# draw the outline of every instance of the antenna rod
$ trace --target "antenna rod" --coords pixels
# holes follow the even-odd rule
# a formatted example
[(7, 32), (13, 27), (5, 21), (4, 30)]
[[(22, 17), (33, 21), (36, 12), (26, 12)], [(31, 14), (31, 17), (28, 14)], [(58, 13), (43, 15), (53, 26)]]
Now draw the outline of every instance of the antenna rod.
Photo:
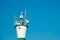
[(25, 10), (25, 26), (26, 24), (26, 8)]
[(20, 15), (22, 15), (23, 11), (22, 13), (22, 10)]
[(26, 8), (25, 10), (25, 19), (26, 17)]

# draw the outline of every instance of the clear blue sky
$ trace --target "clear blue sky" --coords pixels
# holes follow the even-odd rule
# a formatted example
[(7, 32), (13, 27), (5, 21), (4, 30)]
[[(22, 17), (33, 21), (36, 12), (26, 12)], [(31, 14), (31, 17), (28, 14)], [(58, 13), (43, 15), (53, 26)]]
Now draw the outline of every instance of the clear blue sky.
[(14, 26), (14, 16), (19, 16), (19, 15), (22, 10), (23, 12), (26, 7), (27, 10), (27, 16), (30, 20), (29, 29), (28, 27), (27, 35), (26, 39), (29, 40), (60, 40), (60, 0), (0, 0), (0, 40), (17, 40), (16, 36), (16, 32)]

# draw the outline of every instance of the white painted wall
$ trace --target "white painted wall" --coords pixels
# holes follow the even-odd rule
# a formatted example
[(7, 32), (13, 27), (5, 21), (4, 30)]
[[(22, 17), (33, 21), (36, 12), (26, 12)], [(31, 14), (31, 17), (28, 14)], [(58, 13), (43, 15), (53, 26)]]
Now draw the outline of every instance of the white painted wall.
[(25, 26), (17, 26), (16, 29), (17, 34), (17, 38), (25, 38), (26, 37), (26, 33), (27, 27)]

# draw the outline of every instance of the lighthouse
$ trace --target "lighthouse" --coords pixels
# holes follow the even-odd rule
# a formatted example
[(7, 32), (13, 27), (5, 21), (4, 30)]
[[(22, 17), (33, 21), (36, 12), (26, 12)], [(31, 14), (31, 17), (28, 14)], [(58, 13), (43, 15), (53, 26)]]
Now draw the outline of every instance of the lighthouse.
[(16, 32), (17, 36), (17, 40), (26, 40), (26, 34), (29, 22), (29, 21), (26, 17), (26, 10), (25, 8), (24, 17), (23, 14), (22, 16), (23, 12), (21, 12), (19, 18), (18, 17), (19, 21), (16, 21), (15, 24)]

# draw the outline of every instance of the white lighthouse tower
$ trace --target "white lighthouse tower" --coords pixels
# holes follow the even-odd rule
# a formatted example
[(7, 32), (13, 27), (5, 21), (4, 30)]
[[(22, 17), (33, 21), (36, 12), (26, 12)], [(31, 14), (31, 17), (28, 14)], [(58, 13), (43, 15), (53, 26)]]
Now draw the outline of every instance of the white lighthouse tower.
[(19, 22), (15, 22), (15, 26), (17, 34), (17, 40), (26, 40), (26, 33), (28, 26), (29, 21), (26, 17), (26, 8), (25, 10), (25, 17), (21, 14), (24, 12), (21, 12), (19, 19), (20, 21)]

